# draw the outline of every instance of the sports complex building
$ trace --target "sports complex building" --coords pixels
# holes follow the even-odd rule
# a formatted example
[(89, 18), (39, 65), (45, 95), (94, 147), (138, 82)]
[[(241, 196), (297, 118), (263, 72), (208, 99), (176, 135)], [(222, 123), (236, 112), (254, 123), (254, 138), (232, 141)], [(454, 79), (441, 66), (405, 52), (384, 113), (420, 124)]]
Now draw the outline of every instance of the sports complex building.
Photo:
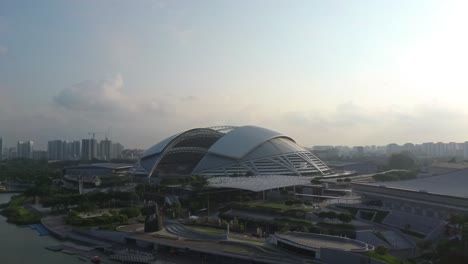
[(99, 163), (94, 164), (84, 164), (65, 168), (63, 171), (63, 177), (62, 181), (65, 188), (72, 189), (78, 189), (81, 194), (84, 189), (92, 190), (101, 187), (110, 187), (121, 184), (127, 174), (127, 173), (132, 166), (131, 164), (100, 163)]
[(144, 170), (150, 178), (162, 178), (182, 176), (199, 175), (210, 177), (247, 177), (263, 175), (276, 176), (274, 175), (307, 177), (314, 176), (323, 176), (332, 174), (332, 170), (328, 166), (309, 151), (299, 145), (290, 137), (272, 130), (255, 126), (244, 126), (238, 127), (225, 126), (221, 127), (197, 128), (173, 135), (146, 150), (139, 162), (140, 171)]
[(456, 170), (434, 176), (420, 178), (411, 180), (390, 182), (368, 183), (351, 183), (354, 192), (363, 196), (365, 201), (380, 201), (384, 208), (401, 211), (418, 215), (446, 220), (452, 215), (461, 213), (464, 214), (468, 213), (468, 168)]

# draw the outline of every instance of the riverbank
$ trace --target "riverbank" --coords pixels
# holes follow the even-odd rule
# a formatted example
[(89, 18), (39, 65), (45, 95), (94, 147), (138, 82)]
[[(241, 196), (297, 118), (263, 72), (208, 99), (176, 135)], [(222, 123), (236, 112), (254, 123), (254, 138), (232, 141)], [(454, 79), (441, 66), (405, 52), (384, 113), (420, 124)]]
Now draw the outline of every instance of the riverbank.
[(20, 225), (24, 225), (35, 224), (40, 222), (41, 216), (27, 209), (24, 205), (27, 199), (27, 198), (21, 195), (16, 195), (14, 196), (10, 196), (11, 200), (5, 205), (2, 205), (0, 213), (3, 216), (7, 218), (7, 222), (16, 224)]
[[(8, 223), (5, 217), (0, 216), (0, 234), (2, 234), (2, 239), (0, 239), (0, 244), (2, 255), (0, 263), (10, 263), (14, 264), (19, 263), (23, 263), (27, 264), (32, 263), (62, 264), (64, 263), (73, 264), (84, 263), (77, 258), (77, 256), (72, 256), (65, 254), (52, 252), (45, 249), (45, 247), (55, 245), (61, 242), (50, 236), (39, 236), (37, 232), (27, 227)], [(0, 194), (0, 204), (8, 203), (13, 194)]]

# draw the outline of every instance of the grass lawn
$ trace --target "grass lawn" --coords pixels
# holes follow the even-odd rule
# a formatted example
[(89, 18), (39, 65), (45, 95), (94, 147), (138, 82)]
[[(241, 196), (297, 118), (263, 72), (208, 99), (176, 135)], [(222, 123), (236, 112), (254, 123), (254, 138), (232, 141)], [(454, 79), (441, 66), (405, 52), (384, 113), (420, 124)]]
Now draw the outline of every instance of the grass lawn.
[(284, 202), (261, 201), (260, 201), (253, 201), (244, 203), (241, 204), (247, 207), (260, 208), (272, 209), (276, 211), (281, 211), (283, 212), (291, 210), (297, 210), (307, 212), (312, 211), (312, 209), (306, 208), (300, 206), (288, 205), (284, 204)]
[[(401, 262), (399, 259), (393, 256), (388, 254), (384, 255), (381, 255), (374, 251), (369, 251), (365, 253), (364, 254), (364, 255), (380, 260), (385, 262), (389, 264), (400, 264)], [(405, 261), (404, 263), (406, 263)]]
[(240, 254), (247, 255), (251, 255), (254, 253), (247, 248), (237, 245), (224, 244), (223, 246), (223, 250), (227, 252), (235, 253)]
[(278, 223), (288, 224), (293, 225), (308, 226), (306, 227), (314, 226), (314, 224), (310, 221), (304, 219), (292, 218), (288, 217), (290, 218), (275, 218), (274, 221)]
[(185, 226), (186, 228), (191, 229), (196, 231), (201, 232), (208, 234), (224, 234), (226, 233), (224, 229), (219, 229), (207, 227), (197, 226)]

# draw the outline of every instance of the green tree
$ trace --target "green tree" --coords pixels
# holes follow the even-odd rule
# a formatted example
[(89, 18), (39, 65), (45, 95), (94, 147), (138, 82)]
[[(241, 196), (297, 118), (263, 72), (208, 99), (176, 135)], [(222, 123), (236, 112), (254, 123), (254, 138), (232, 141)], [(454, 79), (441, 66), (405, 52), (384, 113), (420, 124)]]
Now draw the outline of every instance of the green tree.
[(388, 251), (388, 248), (382, 245), (378, 245), (375, 249), (375, 252), (381, 255), (386, 255)]
[(348, 223), (352, 221), (352, 216), (349, 214), (342, 213), (337, 216), (338, 220), (339, 220), (344, 223)]
[(336, 219), (338, 216), (338, 214), (336, 212), (332, 211), (328, 211), (326, 214), (326, 218), (332, 219)]
[(208, 181), (205, 177), (201, 176), (192, 176), (190, 180), (190, 184), (193, 188), (197, 190), (201, 189), (207, 185), (208, 185)]
[(133, 207), (129, 207), (131, 208), (125, 208), (119, 211), (121, 215), (125, 215), (129, 218), (131, 218), (139, 216), (141, 212), (139, 208)]

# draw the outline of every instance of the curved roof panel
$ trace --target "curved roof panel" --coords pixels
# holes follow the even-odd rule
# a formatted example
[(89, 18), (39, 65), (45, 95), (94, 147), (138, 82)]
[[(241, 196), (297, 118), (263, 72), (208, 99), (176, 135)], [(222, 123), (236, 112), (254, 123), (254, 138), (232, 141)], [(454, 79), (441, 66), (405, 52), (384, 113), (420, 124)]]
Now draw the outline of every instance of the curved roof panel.
[(158, 158), (159, 158), (160, 154), (153, 154), (155, 155), (148, 156), (144, 159), (140, 159), (139, 163), (141, 167), (148, 171), (148, 172), (151, 171), (151, 170), (155, 163)]
[(157, 144), (153, 146), (148, 149), (143, 153), (142, 158), (143, 159), (149, 156), (162, 152), (167, 145), (168, 144), (181, 133), (177, 133), (165, 139)]
[(244, 155), (243, 160), (249, 160), (281, 154), (294, 152), (301, 151), (306, 151), (304, 149), (288, 139), (284, 138), (275, 138), (263, 143), (251, 151), (245, 156)]
[(231, 131), (217, 141), (209, 150), (210, 153), (216, 154), (233, 158), (240, 159), (250, 152), (252, 150), (261, 144), (271, 139), (281, 137), (287, 138), (294, 142), (294, 140), (278, 132), (263, 128), (255, 126), (243, 126), (235, 129)]

